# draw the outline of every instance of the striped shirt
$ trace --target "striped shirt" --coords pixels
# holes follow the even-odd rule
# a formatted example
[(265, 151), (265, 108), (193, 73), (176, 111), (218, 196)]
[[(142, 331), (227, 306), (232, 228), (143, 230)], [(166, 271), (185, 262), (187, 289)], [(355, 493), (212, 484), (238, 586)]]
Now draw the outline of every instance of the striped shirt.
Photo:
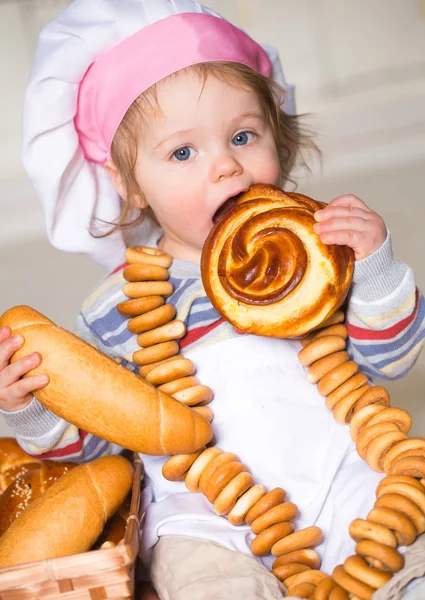
[[(411, 368), (418, 356), (425, 338), (425, 299), (416, 287), (411, 269), (393, 258), (389, 234), (382, 247), (372, 255), (356, 264), (351, 293), (346, 304), (348, 336), (347, 350), (369, 378), (388, 380), (403, 377)], [(65, 422), (48, 411), (35, 398), (28, 407), (15, 413), (3, 413), (8, 424), (12, 426), (21, 445), (30, 454), (44, 458), (81, 462), (89, 461), (106, 454), (119, 452), (120, 448)], [(122, 290), (124, 283), (122, 264), (104, 279), (84, 303), (77, 320), (77, 335), (132, 371), (138, 374), (138, 367), (132, 360), (133, 352), (138, 349), (136, 336), (128, 330), (127, 321), (117, 310), (117, 304), (127, 299)], [(207, 298), (202, 284), (198, 265), (176, 260), (170, 268), (170, 279), (175, 292), (166, 300), (177, 308), (177, 317), (185, 322), (188, 331), (180, 341), (181, 350), (213, 344), (245, 334), (237, 330), (220, 316)]]

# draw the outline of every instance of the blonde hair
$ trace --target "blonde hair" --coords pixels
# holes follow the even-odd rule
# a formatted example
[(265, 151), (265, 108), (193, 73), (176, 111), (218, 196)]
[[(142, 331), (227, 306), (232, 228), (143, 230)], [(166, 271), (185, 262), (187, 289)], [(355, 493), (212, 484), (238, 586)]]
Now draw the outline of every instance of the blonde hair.
[[(281, 110), (282, 96), (286, 92), (270, 79), (239, 63), (227, 62), (210, 62), (191, 66), (184, 70), (190, 70), (200, 77), (204, 85), (209, 75), (231, 85), (240, 86), (257, 94), (264, 114), (272, 129), (280, 159), (282, 179), (281, 186), (288, 182), (296, 183), (291, 178), (291, 173), (296, 165), (308, 168), (304, 151), (318, 151), (310, 133), (301, 126), (302, 115), (291, 116)], [(117, 222), (108, 224), (113, 226), (107, 233), (95, 237), (104, 237), (111, 234), (118, 229), (135, 227), (148, 218), (157, 223), (154, 213), (150, 207), (141, 209), (137, 219), (129, 220), (134, 213), (134, 207), (129, 199), (137, 195), (143, 199), (143, 194), (135, 176), (135, 167), (138, 155), (138, 141), (141, 129), (146, 122), (146, 106), (153, 108), (158, 107), (157, 85), (155, 84), (139, 96), (128, 109), (116, 132), (111, 147), (111, 157), (116, 167), (124, 188), (126, 200), (122, 200), (122, 212)]]

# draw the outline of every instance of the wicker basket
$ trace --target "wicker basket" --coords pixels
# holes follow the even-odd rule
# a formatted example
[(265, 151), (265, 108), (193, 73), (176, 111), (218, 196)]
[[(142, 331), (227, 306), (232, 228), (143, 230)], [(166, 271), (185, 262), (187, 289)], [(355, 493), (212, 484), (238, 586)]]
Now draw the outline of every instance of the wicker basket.
[(143, 476), (143, 464), (137, 454), (133, 458), (134, 472), (130, 510), (125, 533), (124, 544), (113, 548), (90, 551), (85, 553), (21, 565), (11, 568), (0, 569), (0, 600), (101, 600), (106, 599), (123, 600), (134, 599), (135, 575), (135, 565), (139, 547), (140, 509), (141, 483)]

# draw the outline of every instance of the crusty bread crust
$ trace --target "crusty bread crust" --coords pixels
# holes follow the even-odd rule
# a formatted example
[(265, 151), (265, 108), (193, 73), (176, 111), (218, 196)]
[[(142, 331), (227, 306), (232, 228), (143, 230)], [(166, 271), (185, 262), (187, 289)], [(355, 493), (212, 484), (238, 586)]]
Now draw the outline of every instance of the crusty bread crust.
[(21, 333), (25, 339), (25, 345), (13, 355), (12, 361), (36, 351), (42, 355), (42, 364), (27, 375), (34, 375), (44, 373), (49, 375), (50, 381), (47, 386), (34, 392), (34, 396), (52, 412), (81, 429), (131, 450), (152, 455), (165, 455), (193, 452), (210, 441), (212, 434), (211, 425), (198, 414), (168, 395), (160, 391), (86, 342), (58, 326), (41, 314), (27, 306), (17, 306), (5, 312), (0, 319), (0, 327), (8, 325), (14, 334)]

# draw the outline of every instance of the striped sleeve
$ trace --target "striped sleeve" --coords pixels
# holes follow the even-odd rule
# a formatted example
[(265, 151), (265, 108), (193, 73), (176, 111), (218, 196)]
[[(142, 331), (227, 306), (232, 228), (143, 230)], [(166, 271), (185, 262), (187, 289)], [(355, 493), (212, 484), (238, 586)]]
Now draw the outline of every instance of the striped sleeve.
[(121, 453), (122, 448), (99, 438), (61, 420), (56, 430), (50, 431), (43, 435), (36, 438), (29, 438), (16, 432), (16, 437), (18, 442), (24, 450), (29, 454), (40, 459), (47, 459), (62, 462), (72, 462), (81, 463), (88, 462), (105, 455)]
[(417, 359), (425, 340), (425, 299), (416, 286), (412, 270), (392, 257), (390, 245), (386, 244), (376, 262), (372, 261), (362, 265), (355, 277), (353, 291), (347, 310), (348, 349), (355, 360), (361, 365), (364, 372), (370, 377), (386, 380), (398, 379), (407, 374)]

